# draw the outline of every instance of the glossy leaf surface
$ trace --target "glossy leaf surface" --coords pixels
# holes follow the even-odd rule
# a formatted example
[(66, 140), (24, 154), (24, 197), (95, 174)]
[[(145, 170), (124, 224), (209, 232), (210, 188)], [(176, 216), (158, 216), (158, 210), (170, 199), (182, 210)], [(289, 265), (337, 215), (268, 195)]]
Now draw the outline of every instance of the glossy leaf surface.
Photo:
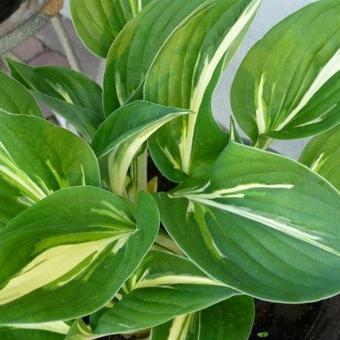
[(61, 188), (72, 186), (86, 185), (101, 186), (98, 163), (94, 153), (86, 143), (75, 135), (40, 118), (31, 116), (0, 113), (0, 226), (5, 226), (16, 214)]
[(339, 102), (340, 74), (340, 3), (336, 0), (321, 0), (309, 5), (285, 19), (271, 30), (268, 34), (253, 47), (244, 60), (238, 71), (233, 85), (231, 98), (233, 111), (238, 122), (247, 135), (255, 142), (261, 143), (261, 139), (268, 137), (283, 139), (299, 138), (314, 135), (327, 130), (338, 124), (340, 120)]
[(222, 154), (216, 163), (211, 179), (208, 183), (185, 183), (171, 194), (160, 193), (158, 198), (163, 224), (184, 252), (202, 269), (216, 279), (247, 294), (266, 300), (286, 302), (300, 302), (317, 300), (337, 294), (340, 290), (340, 276), (336, 274), (340, 265), (340, 251), (339, 244), (340, 194), (325, 180), (297, 162), (278, 155), (231, 143)]
[(196, 313), (179, 316), (170, 322), (157, 327), (152, 330), (151, 340), (205, 340), (213, 337), (216, 340), (248, 340), (253, 324), (255, 308), (252, 298), (244, 296), (238, 296), (226, 300), (213, 306)]
[(9, 223), (0, 233), (0, 263), (2, 269), (0, 275), (0, 324), (37, 323), (59, 320), (67, 320), (87, 315), (97, 310), (110, 301), (125, 281), (136, 269), (151, 246), (158, 232), (159, 216), (155, 202), (149, 194), (144, 193), (140, 194), (137, 209), (126, 201), (102, 189), (91, 187), (67, 188), (53, 194), (22, 213)]
[(132, 332), (152, 327), (158, 325), (171, 319), (176, 316), (196, 311), (224, 300), (238, 293), (209, 278), (188, 260), (182, 257), (165, 252), (157, 251), (152, 251), (145, 259), (134, 275), (130, 278), (125, 287), (126, 293), (122, 292), (123, 295), (120, 301), (114, 302), (113, 307), (101, 313), (94, 321), (93, 329), (95, 334), (114, 334)]

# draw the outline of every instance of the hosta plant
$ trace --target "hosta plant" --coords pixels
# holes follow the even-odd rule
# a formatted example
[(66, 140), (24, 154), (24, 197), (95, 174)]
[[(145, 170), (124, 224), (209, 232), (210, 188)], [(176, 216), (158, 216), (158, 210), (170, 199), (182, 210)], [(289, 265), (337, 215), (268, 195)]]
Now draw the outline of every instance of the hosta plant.
[[(229, 132), (214, 121), (211, 106), (214, 90), (222, 73), (237, 50), (261, 4), (259, 0), (71, 0), (71, 7), (75, 27), (86, 46), (106, 62), (102, 87), (80, 73), (61, 67), (33, 67), (8, 59), (11, 76), (0, 73), (0, 339), (94, 339), (119, 334), (154, 340), (226, 339), (241, 340), (249, 337), (254, 317), (254, 298), (281, 303), (305, 303), (327, 298), (340, 293), (340, 150), (340, 4), (338, 0), (320, 0), (296, 12), (277, 25), (251, 49), (236, 74), (231, 93), (233, 119)], [(298, 162), (267, 150), (274, 139), (294, 139), (313, 136)], [(72, 132), (44, 120), (37, 102), (45, 104), (72, 124)], [(247, 136), (240, 138), (239, 126)]]

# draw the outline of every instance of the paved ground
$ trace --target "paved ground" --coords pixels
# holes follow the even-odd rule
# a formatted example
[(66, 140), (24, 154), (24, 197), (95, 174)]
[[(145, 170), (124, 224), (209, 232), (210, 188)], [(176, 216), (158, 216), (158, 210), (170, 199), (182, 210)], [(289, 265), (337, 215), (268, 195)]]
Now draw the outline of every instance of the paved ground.
[[(58, 38), (51, 25), (49, 24), (39, 31), (36, 36), (30, 38), (12, 50), (11, 53), (24, 62), (34, 65), (60, 65), (68, 67), (69, 66)], [(77, 36), (71, 21), (68, 19), (63, 19), (64, 23), (70, 37), (83, 71), (92, 78), (95, 79), (98, 71), (99, 59), (91, 54), (83, 45)]]

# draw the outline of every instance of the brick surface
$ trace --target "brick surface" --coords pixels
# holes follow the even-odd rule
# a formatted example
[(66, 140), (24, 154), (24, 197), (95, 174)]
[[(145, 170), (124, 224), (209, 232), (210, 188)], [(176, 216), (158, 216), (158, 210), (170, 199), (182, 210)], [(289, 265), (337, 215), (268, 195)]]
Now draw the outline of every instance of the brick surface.
[(58, 52), (48, 51), (38, 56), (30, 61), (31, 66), (32, 65), (58, 65), (68, 67), (68, 63), (65, 57), (59, 54)]
[(44, 52), (44, 47), (42, 43), (37, 38), (33, 37), (31, 37), (13, 49), (12, 52), (17, 58), (23, 61), (27, 62)]

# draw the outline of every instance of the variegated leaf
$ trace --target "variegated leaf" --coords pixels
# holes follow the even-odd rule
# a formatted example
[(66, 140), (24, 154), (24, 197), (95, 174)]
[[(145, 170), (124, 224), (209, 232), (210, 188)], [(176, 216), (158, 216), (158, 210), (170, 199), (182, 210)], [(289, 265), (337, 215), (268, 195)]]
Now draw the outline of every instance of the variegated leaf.
[(98, 163), (94, 153), (88, 145), (77, 136), (38, 117), (0, 113), (0, 227), (5, 225), (16, 215), (23, 210), (61, 188), (72, 186), (85, 185), (101, 186)]
[[(7, 111), (11, 113), (31, 115), (42, 117), (42, 113), (39, 107), (35, 101), (33, 97), (25, 87), (17, 81), (4, 73), (0, 71), (0, 109)], [(20, 101), (18, 96), (20, 93)]]
[(252, 140), (260, 145), (265, 145), (268, 138), (289, 139), (314, 135), (327, 130), (339, 123), (340, 119), (340, 102), (338, 94), (340, 86), (340, 5), (338, 0), (321, 0), (309, 5), (285, 19), (275, 27), (261, 40), (253, 47), (246, 57), (237, 73), (233, 86), (231, 99), (235, 117), (242, 128)]
[(203, 270), (216, 279), (242, 292), (265, 300), (287, 302), (301, 302), (318, 300), (337, 294), (340, 290), (340, 232), (338, 226), (340, 218), (340, 193), (325, 180), (302, 165), (282, 156), (231, 143), (216, 162), (210, 182), (200, 183), (189, 181), (170, 194), (160, 193), (158, 198), (163, 224), (187, 256)]
[(84, 43), (92, 52), (105, 59), (110, 47), (120, 31), (121, 31), (128, 21), (138, 14), (151, 0), (72, 0), (70, 5), (73, 21), (76, 28), (77, 32)]
[(79, 187), (60, 190), (39, 202), (16, 217), (0, 233), (0, 325), (36, 323), (72, 319), (90, 314), (103, 306), (110, 301), (126, 280), (137, 268), (143, 258), (150, 248), (158, 232), (159, 216), (155, 202), (149, 194), (141, 193), (136, 208), (126, 201), (102, 189), (91, 187)]
[(246, 296), (233, 297), (206, 309), (195, 313), (182, 315), (177, 317), (170, 322), (154, 328), (151, 335), (150, 340), (205, 340), (213, 338), (215, 340), (248, 340), (253, 324), (255, 311), (254, 306), (253, 299)]
[(134, 275), (130, 278), (121, 291), (122, 296), (117, 296), (111, 308), (105, 309), (93, 318), (92, 326), (94, 334), (109, 334), (130, 333), (152, 327), (165, 322), (176, 316), (196, 311), (224, 300), (238, 293), (218, 282), (209, 278), (187, 259), (170, 253), (158, 251), (152, 251), (145, 259)]
[(3, 340), (63, 340), (68, 332), (70, 328), (65, 322), (59, 321), (54, 322), (30, 324), (9, 325), (8, 327), (0, 327), (0, 338)]
[[(196, 176), (205, 177), (211, 169), (206, 163), (208, 159), (212, 165), (219, 154), (227, 144), (228, 138), (221, 130), (213, 120), (211, 109), (211, 102), (214, 89), (226, 61), (230, 59), (248, 28), (260, 4), (261, 0), (239, 0), (235, 1), (225, 0), (215, 1), (206, 1), (201, 5), (200, 10), (192, 14), (184, 24), (168, 40), (158, 54), (147, 76), (144, 88), (144, 99), (161, 104), (189, 109), (199, 114), (185, 117), (169, 124), (160, 130), (151, 141), (152, 156), (164, 175), (175, 181), (180, 181), (193, 172), (192, 167), (196, 172)], [(197, 163), (204, 168), (197, 171)], [(196, 154), (197, 149), (201, 149), (200, 154)], [(202, 105), (206, 94), (205, 103)]]
[(200, 11), (201, 6), (216, 0), (192, 0), (188, 1), (176, 0), (156, 0), (152, 5), (148, 6), (137, 16), (129, 22), (114, 42), (107, 57), (107, 61), (104, 79), (104, 110), (107, 115), (128, 102), (135, 99), (142, 99), (142, 88), (147, 74), (157, 55), (164, 44), (174, 32), (180, 28), (191, 16)]
[(8, 63), (14, 77), (29, 89), (33, 91), (33, 95), (40, 101), (47, 105), (54, 111), (72, 123), (87, 140), (91, 140), (98, 126), (104, 119), (102, 104), (102, 89), (94, 82), (82, 74), (72, 70), (58, 66), (48, 66), (34, 67), (17, 62), (13, 60), (8, 60)]
[(318, 173), (328, 180), (340, 191), (340, 125), (334, 129), (311, 140), (304, 150), (301, 156), (300, 161), (301, 162), (309, 167), (314, 171)]
[(99, 128), (93, 140), (92, 146), (96, 153), (102, 166), (104, 178), (109, 178), (111, 190), (118, 194), (124, 193), (126, 184), (126, 178), (131, 162), (148, 138), (160, 128), (176, 118), (190, 114), (190, 110), (183, 110), (175, 108), (163, 106), (143, 101), (136, 101), (121, 108), (110, 115)]

